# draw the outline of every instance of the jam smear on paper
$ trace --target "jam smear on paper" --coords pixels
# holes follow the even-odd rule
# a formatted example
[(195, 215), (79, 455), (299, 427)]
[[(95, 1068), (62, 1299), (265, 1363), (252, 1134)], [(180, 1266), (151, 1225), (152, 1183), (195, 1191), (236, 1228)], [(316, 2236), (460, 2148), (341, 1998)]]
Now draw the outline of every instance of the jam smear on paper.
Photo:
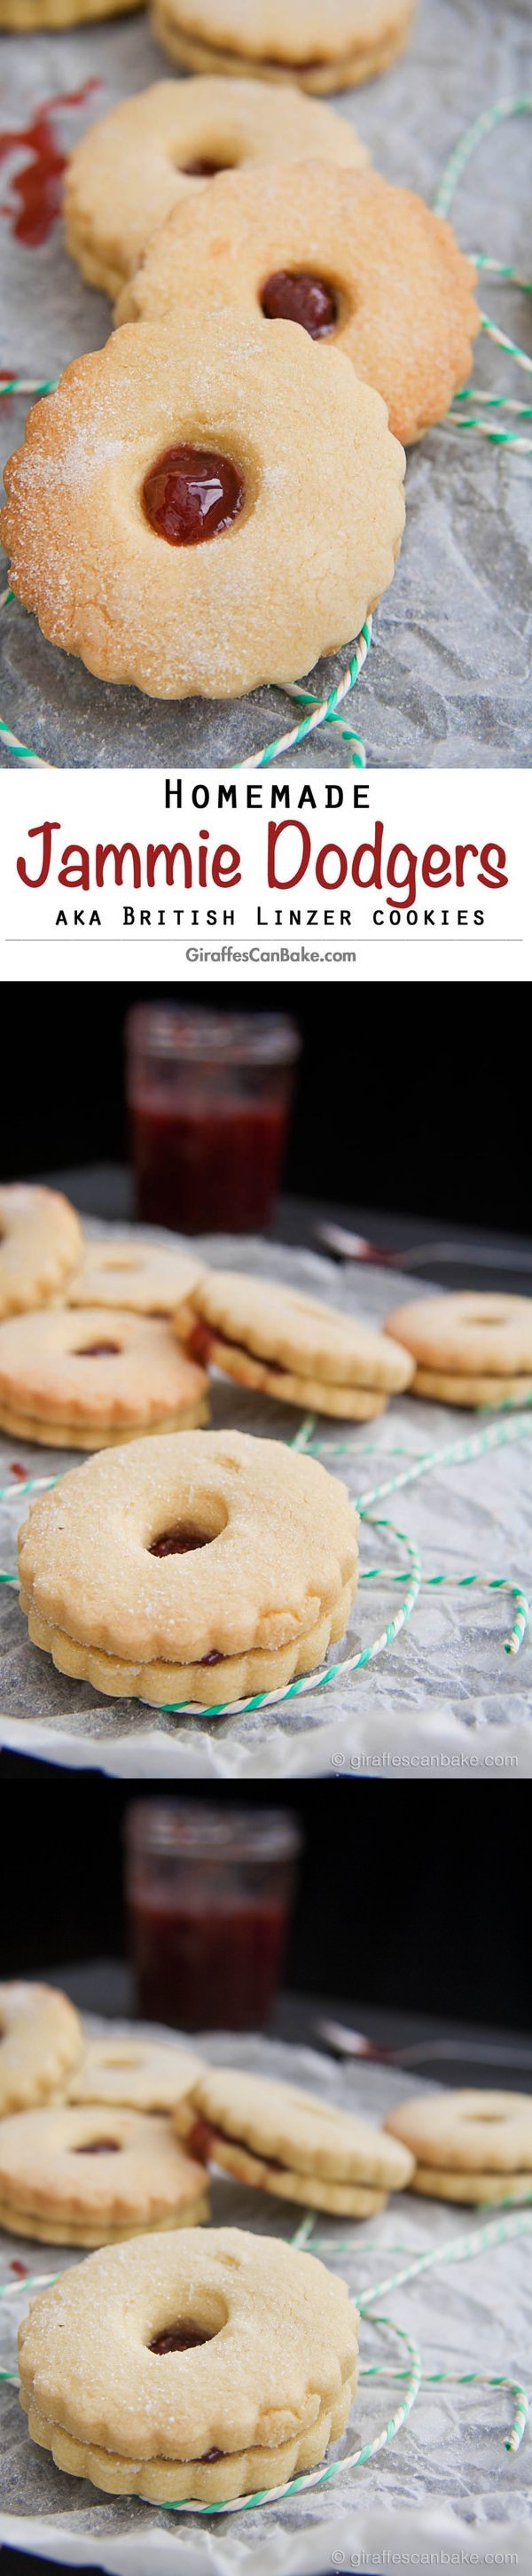
[(25, 128), (0, 130), (0, 163), (16, 152), (25, 150), (27, 157), (22, 168), (9, 180), (9, 199), (0, 210), (9, 222), (14, 237), (28, 248), (38, 248), (47, 241), (61, 210), (63, 173), (69, 156), (60, 149), (55, 130), (55, 119), (62, 110), (80, 108), (100, 83), (92, 77), (79, 90), (59, 96), (43, 104)]

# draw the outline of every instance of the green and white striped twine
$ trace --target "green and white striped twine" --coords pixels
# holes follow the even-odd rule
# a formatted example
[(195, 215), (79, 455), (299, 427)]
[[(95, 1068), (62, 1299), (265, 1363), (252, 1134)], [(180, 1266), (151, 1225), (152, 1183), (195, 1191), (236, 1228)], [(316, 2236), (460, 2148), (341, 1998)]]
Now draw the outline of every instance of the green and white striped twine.
[[(359, 770), (367, 768), (363, 740), (340, 710), (356, 684), (372, 643), (372, 618), (368, 616), (352, 649), (349, 662), (338, 684), (322, 699), (304, 687), (282, 683), (283, 692), (309, 710), (299, 723), (236, 766), (261, 770), (303, 743), (315, 730), (328, 726), (337, 730), (348, 747), (350, 765)], [(504, 411), (528, 420), (532, 406), (498, 394), (488, 394), (471, 385), (458, 392), (442, 427), (462, 431), (474, 430), (493, 443), (527, 455), (532, 453), (532, 437), (524, 437), (516, 430), (495, 424), (478, 416), (478, 409)], [(532, 97), (524, 95), (492, 105), (468, 127), (449, 158), (434, 200), (434, 212), (447, 215), (466, 164), (478, 147), (505, 119), (532, 112)], [(485, 315), (481, 314), (481, 330), (526, 372), (532, 374), (532, 359)], [(0, 740), (26, 768), (54, 768), (20, 740), (9, 725), (0, 716)], [(512, 284), (526, 292), (532, 292), (532, 284), (506, 263), (501, 263), (483, 254), (475, 254), (475, 265), (489, 272), (500, 284)], [(33, 381), (15, 376), (0, 385), (0, 397), (25, 392), (41, 397), (55, 389), (55, 380)], [(13, 595), (8, 587), (0, 598), (0, 610), (10, 605)], [(462, 405), (474, 402), (478, 407), (475, 413), (463, 411)]]

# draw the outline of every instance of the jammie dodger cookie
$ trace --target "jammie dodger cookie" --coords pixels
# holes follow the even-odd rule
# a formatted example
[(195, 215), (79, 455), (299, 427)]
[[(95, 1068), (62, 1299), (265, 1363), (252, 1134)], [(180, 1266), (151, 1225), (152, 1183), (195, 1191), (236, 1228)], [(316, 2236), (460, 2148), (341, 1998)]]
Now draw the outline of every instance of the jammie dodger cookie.
[(32, 2438), (53, 2454), (56, 2465), (110, 2493), (135, 2494), (157, 2503), (197, 2499), (212, 2504), (279, 2485), (321, 2462), (329, 2442), (337, 2441), (347, 2425), (358, 2374), (357, 2315), (345, 2284), (315, 2258), (278, 2240), (230, 2228), (210, 2229), (205, 2236), (188, 2227), (178, 2237), (142, 2238), (73, 2267), (34, 2301), (19, 2333), (20, 2394)]
[(154, 0), (153, 28), (166, 54), (189, 69), (229, 74), (248, 71), (270, 82), (291, 78), (307, 91), (332, 92), (369, 80), (388, 65), (405, 45), (412, 14), (411, 0), (326, 0), (291, 0), (287, 10), (286, 0)]
[(180, 1338), (185, 1339), (194, 1319), (190, 1300), (203, 1274), (203, 1265), (194, 1254), (172, 1247), (152, 1243), (140, 1237), (107, 1236), (100, 1241), (86, 1242), (83, 1264), (69, 1284), (65, 1302), (71, 1306), (115, 1308), (155, 1317), (171, 1317), (178, 1310), (180, 1317)]
[(231, 172), (179, 205), (148, 249), (146, 262), (124, 290), (117, 310), (120, 322), (139, 316), (150, 323), (198, 321), (225, 309), (265, 331), (264, 364), (268, 365), (268, 335), (275, 319), (296, 322), (319, 343), (324, 355), (340, 350), (352, 360), (357, 376), (377, 389), (387, 403), (391, 432), (407, 446), (445, 414), (454, 391), (466, 381), (479, 320), (473, 294), (474, 270), (459, 248), (451, 228), (410, 191), (392, 186), (376, 172), (350, 170), (308, 160), (304, 165)]
[(496, 1407), (504, 1402), (532, 1396), (532, 1297), (474, 1291), (431, 1297), (399, 1307), (388, 1317), (385, 1329), (412, 1354), (415, 1364), (412, 1393), (452, 1405)]
[(82, 2059), (67, 2087), (68, 2102), (123, 2106), (147, 2112), (172, 2111), (201, 2073), (201, 2059), (169, 2041), (165, 2043), (129, 2033), (125, 2034), (110, 2032), (87, 2042)]
[(136, 268), (152, 234), (166, 221), (173, 208), (195, 198), (220, 170), (316, 157), (360, 167), (369, 157), (349, 122), (324, 104), (306, 98), (289, 84), (273, 92), (256, 80), (213, 78), (162, 81), (114, 107), (106, 116), (92, 123), (70, 157), (65, 182), (66, 245), (86, 280), (116, 298), (125, 279)]
[(142, 6), (142, 0), (0, 0), (0, 26), (17, 32), (32, 31), (37, 32), (46, 28), (69, 28), (91, 20), (113, 17)]
[(354, 1316), (339, 1312), (294, 1290), (241, 1274), (211, 1271), (201, 1282), (193, 1299), (198, 1322), (190, 1347), (238, 1382), (268, 1393), (285, 1403), (306, 1406), (343, 1419), (368, 1419), (383, 1411), (390, 1393), (407, 1387), (413, 1366), (398, 1344), (393, 1349), (386, 1337)]
[(322, 356), (294, 325), (270, 326), (266, 351), (263, 325), (225, 314), (195, 325), (129, 327), (115, 333), (104, 348), (71, 364), (56, 391), (29, 411), (24, 444), (5, 470), (9, 498), (1, 523), (13, 591), (37, 616), (44, 634), (104, 679), (135, 684), (153, 698), (236, 697), (265, 681), (292, 681), (354, 637), (392, 577), (404, 525), (403, 451), (389, 433), (384, 403), (358, 380), (341, 351)]
[(198, 2223), (209, 2215), (204, 2167), (179, 2147), (169, 2118), (106, 2106), (91, 2108), (58, 2107), (26, 2112), (0, 2123), (0, 2225), (10, 2232), (51, 2242), (93, 2246), (125, 2238), (147, 2229), (172, 2229)]
[(384, 2127), (407, 2146), (417, 2159), (411, 2187), (424, 2196), (469, 2203), (524, 2197), (532, 2185), (532, 2102), (527, 2096), (471, 2089), (447, 2090), (409, 2100), (388, 2115)]
[(114, 1449), (71, 1472), (33, 1506), (19, 1536), (20, 1599), (32, 1640), (51, 1654), (58, 1668), (113, 1696), (136, 1696), (154, 1705), (197, 1700), (211, 1705), (283, 1684), (318, 1665), (330, 1643), (344, 1634), (357, 1581), (357, 1518), (343, 1484), (317, 1463), (283, 1445), (231, 1431), (138, 1441), (123, 1451)]
[(413, 2171), (413, 2154), (404, 2148), (390, 2152), (391, 2140), (368, 2122), (291, 2086), (226, 2068), (204, 2067), (187, 2098), (179, 2103), (174, 2114), (175, 2127), (191, 2152), (217, 2164), (242, 2181), (307, 2206), (355, 2216), (366, 2216), (384, 2207), (389, 2191), (406, 2187)]
[(0, 1325), (0, 1426), (18, 1437), (51, 1446), (94, 1450), (152, 1428), (169, 1431), (193, 1426), (208, 1419), (206, 1373), (179, 1348), (167, 1321), (114, 1309), (109, 1322), (102, 1318), (102, 1309), (93, 1306), (72, 1310), (54, 1308)]
[(65, 1285), (78, 1264), (82, 1249), (82, 1231), (77, 1215), (63, 1195), (43, 1187), (26, 1184), (11, 1184), (0, 1188), (0, 1318), (44, 1306), (53, 1296), (64, 1292)]
[(74, 2006), (62, 1992), (41, 1984), (14, 1981), (0, 1985), (0, 2119), (43, 2102), (63, 2088), (82, 2053), (83, 2039), (82, 2026)]

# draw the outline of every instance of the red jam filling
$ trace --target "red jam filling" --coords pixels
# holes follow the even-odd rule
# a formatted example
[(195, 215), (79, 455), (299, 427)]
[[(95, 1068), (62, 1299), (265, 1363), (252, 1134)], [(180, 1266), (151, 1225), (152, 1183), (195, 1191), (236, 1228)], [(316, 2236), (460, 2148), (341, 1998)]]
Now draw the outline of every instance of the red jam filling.
[[(219, 2131), (199, 2117), (187, 2134), (186, 2145), (189, 2152), (200, 2161), (216, 2161), (217, 2144), (225, 2143), (256, 2156), (260, 2155), (260, 2150), (251, 2148), (249, 2142), (228, 2132)], [(272, 2169), (283, 2171), (287, 2169), (278, 2158), (270, 2156), (261, 2158)]]
[(217, 1650), (212, 1650), (200, 1659), (202, 1667), (214, 1666), (220, 1664), (224, 1659), (222, 1653)]
[(103, 2138), (85, 2143), (74, 2150), (77, 2154), (93, 2155), (120, 2151), (120, 2142), (109, 2138)]
[(88, 1346), (82, 1346), (72, 1354), (75, 1356), (98, 1356), (119, 1355), (121, 1346), (109, 1341), (101, 1341)]
[(175, 2323), (156, 2336), (148, 2348), (157, 2355), (164, 2355), (176, 2351), (182, 2352), (204, 2344), (212, 2339), (204, 2329), (192, 2321), (178, 2319)]
[(146, 518), (157, 534), (173, 545), (189, 546), (204, 542), (227, 529), (238, 515), (244, 500), (244, 480), (232, 460), (216, 452), (205, 451), (183, 443), (167, 449), (149, 470), (142, 487), (142, 500)]
[(326, 335), (334, 329), (338, 315), (337, 299), (332, 287), (321, 278), (307, 272), (295, 273), (282, 270), (271, 275), (262, 289), (261, 302), (262, 310), (266, 318), (285, 318), (297, 323), (315, 339)]
[(209, 1544), (208, 1536), (193, 1525), (182, 1524), (161, 1533), (150, 1545), (149, 1552), (156, 1557), (161, 1558), (193, 1552)]
[(208, 1327), (199, 1320), (194, 1326), (187, 1343), (187, 1351), (189, 1356), (201, 1365), (206, 1364), (209, 1360), (211, 1348), (211, 1335)]

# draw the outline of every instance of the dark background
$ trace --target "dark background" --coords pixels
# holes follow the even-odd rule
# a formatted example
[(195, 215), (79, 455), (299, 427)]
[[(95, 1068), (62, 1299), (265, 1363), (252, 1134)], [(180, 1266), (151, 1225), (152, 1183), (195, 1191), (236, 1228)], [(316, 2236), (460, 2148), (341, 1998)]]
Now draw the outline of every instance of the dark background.
[[(405, 1797), (396, 1783), (352, 1782), (341, 1777), (329, 1783), (254, 1787), (239, 1803), (290, 1806), (302, 1818), (306, 1846), (285, 1973), (285, 1984), (301, 1992), (472, 2022), (526, 2029), (530, 1996), (529, 1892), (527, 1875), (516, 1866), (517, 1807), (510, 1787), (493, 1797), (476, 1785), (458, 1795), (454, 1783), (411, 1785)], [(95, 1957), (124, 1956), (120, 1824), (128, 1797), (166, 1794), (163, 1787), (130, 1787), (85, 1775), (82, 1782), (56, 1774), (48, 1783), (11, 1782), (4, 1800), (6, 1830), (3, 1837), (0, 1931), (0, 1976), (20, 1975)], [(179, 1796), (235, 1804), (235, 1791), (222, 1782), (213, 1790), (179, 1786)]]
[[(530, 1184), (523, 1161), (519, 1108), (530, 1086), (524, 996), (508, 986), (397, 985), (265, 988), (259, 998), (246, 986), (192, 988), (168, 984), (167, 997), (220, 1009), (289, 1010), (298, 1024), (304, 1043), (284, 1186), (291, 1194), (518, 1233), (531, 1231)], [(127, 1148), (123, 1099), (123, 1021), (130, 1002), (164, 996), (163, 986), (49, 985), (45, 987), (4, 987), (2, 1006), (4, 1061), (11, 1070), (9, 1115), (4, 1122), (0, 1156), (1, 1178), (33, 1177), (68, 1166), (123, 1159)]]

